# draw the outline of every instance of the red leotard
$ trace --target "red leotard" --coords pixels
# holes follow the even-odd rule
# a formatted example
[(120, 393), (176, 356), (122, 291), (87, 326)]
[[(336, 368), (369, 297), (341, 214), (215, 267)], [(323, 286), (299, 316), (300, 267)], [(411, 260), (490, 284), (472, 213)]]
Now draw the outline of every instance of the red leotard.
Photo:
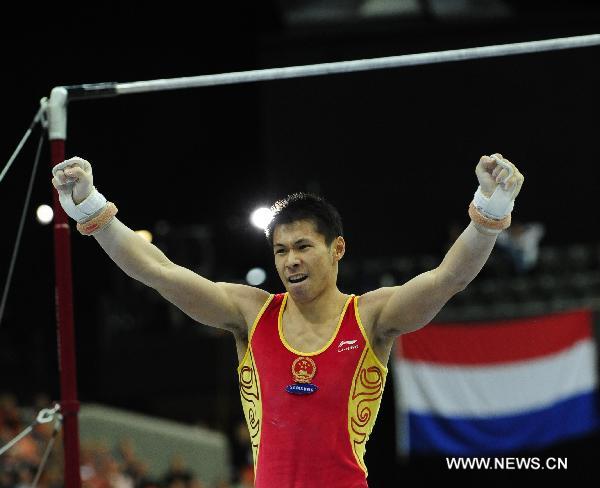
[[(374, 425), (383, 392), (387, 370), (373, 352), (361, 323), (357, 305), (357, 297), (351, 296), (346, 303), (335, 332), (328, 343), (319, 351), (309, 353), (296, 350), (288, 344), (282, 332), (281, 319), (288, 294), (270, 295), (250, 331), (247, 351), (238, 368), (242, 404), (252, 440), (256, 488), (367, 488), (367, 472), (364, 461), (365, 446)], [(285, 388), (296, 383), (302, 390), (308, 384), (298, 382), (292, 371), (292, 365), (300, 357), (295, 367), (296, 373), (303, 369), (314, 375), (309, 383), (319, 388), (312, 393), (301, 395), (288, 393)]]

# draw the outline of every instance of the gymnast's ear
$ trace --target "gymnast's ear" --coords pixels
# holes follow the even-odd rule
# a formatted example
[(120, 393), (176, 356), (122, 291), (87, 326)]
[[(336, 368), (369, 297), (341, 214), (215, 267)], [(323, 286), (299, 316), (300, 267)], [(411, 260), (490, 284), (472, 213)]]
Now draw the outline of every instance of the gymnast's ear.
[(332, 241), (331, 248), (332, 256), (334, 263), (341, 260), (345, 253), (345, 239), (341, 236), (339, 236)]

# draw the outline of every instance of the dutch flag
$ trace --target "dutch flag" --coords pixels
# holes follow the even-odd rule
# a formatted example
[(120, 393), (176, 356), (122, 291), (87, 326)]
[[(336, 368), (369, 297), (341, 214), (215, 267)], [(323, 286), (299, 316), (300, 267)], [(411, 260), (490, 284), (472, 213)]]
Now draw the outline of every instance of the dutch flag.
[(394, 368), (397, 402), (399, 408), (401, 449), (404, 453), (427, 454), (449, 454), (461, 456), (515, 452), (542, 448), (595, 431), (600, 427), (597, 383), (596, 350), (593, 335), (591, 312), (583, 310), (524, 319), (472, 324), (431, 324), (416, 332), (402, 336), (397, 342)]

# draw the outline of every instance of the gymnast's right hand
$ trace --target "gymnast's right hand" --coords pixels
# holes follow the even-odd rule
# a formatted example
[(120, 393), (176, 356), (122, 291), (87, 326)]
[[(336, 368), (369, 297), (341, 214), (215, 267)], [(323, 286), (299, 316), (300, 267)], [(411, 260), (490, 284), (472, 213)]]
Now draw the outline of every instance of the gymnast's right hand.
[(85, 221), (103, 208), (106, 203), (106, 199), (99, 193), (93, 185), (93, 177), (91, 164), (87, 161), (78, 157), (73, 157), (54, 166), (52, 170), (53, 176), (52, 182), (59, 194), (59, 200), (63, 208), (68, 215), (79, 222)]
[(58, 190), (59, 194), (64, 193), (72, 197), (74, 204), (77, 205), (87, 198), (92, 191), (93, 187), (93, 177), (91, 165), (88, 161), (78, 157), (74, 157), (54, 166), (52, 171), (54, 176), (52, 180), (54, 187)]

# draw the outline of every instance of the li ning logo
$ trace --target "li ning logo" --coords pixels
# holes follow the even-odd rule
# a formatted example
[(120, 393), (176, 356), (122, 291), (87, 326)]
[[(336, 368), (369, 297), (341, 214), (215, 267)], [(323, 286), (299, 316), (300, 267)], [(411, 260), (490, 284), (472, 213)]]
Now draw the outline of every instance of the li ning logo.
[(342, 340), (338, 345), (337, 352), (341, 352), (356, 349), (360, 348), (359, 347), (358, 343), (357, 345), (357, 340), (352, 340), (346, 341)]

